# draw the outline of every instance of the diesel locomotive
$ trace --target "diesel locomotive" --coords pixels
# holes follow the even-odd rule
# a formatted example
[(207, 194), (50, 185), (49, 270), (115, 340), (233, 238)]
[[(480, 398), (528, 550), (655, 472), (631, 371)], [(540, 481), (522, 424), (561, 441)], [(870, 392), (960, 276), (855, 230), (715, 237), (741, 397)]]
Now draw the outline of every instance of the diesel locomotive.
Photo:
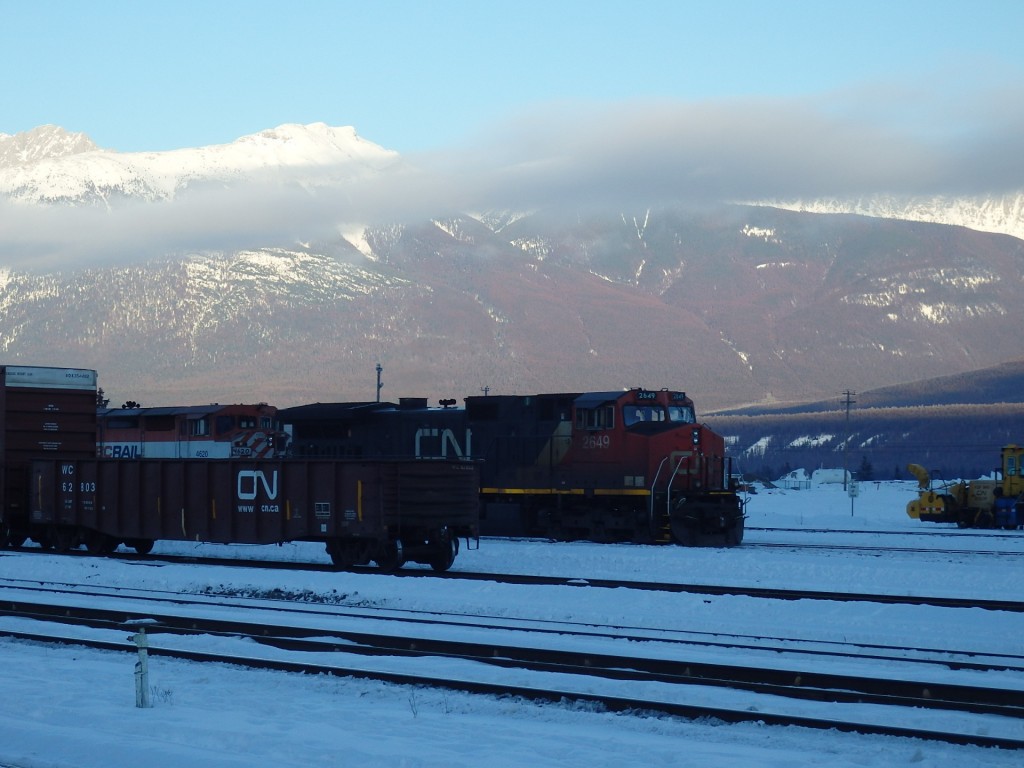
[(462, 408), (451, 398), (429, 408), (426, 398), (404, 398), (397, 402), (320, 403), (282, 409), (278, 413), (293, 455), (305, 458), (401, 457), (412, 456), (420, 460), (475, 459), (480, 462), (481, 533), (488, 535), (533, 536), (552, 539), (732, 546), (742, 542), (745, 510), (737, 490), (729, 481), (731, 474), (723, 438), (696, 420), (693, 401), (682, 391), (638, 389), (614, 391), (466, 397)]
[(276, 408), (264, 403), (252, 404), (215, 404), (196, 406), (117, 408), (99, 408), (97, 415), (97, 456), (103, 458), (129, 459), (154, 458), (270, 459), (285, 455), (287, 435), (277, 430)]

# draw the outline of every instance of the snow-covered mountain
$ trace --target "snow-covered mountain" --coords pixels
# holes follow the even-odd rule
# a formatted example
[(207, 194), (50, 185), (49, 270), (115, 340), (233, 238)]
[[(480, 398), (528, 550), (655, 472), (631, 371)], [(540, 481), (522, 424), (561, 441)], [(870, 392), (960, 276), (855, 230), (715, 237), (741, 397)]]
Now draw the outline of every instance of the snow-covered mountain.
[(272, 181), (312, 186), (374, 173), (398, 162), (398, 154), (358, 137), (353, 127), (331, 127), (321, 123), (306, 125), (289, 124), (247, 136), (227, 144), (160, 152), (122, 153), (98, 148), (85, 135), (69, 133), (56, 126), (44, 126), (12, 136), (0, 134), (0, 195), (21, 203), (93, 204), (132, 199), (150, 201), (169, 200), (185, 190), (199, 186), (237, 186), (247, 183)]
[(1024, 240), (1024, 190), (1015, 193), (977, 197), (956, 197), (942, 196), (920, 197), (899, 197), (888, 195), (879, 195), (856, 199), (827, 199), (762, 203), (789, 210), (825, 214), (856, 214), (872, 217), (955, 225), (986, 232), (1007, 234)]
[[(369, 176), (402, 162), (399, 154), (359, 137), (353, 127), (331, 127), (321, 122), (308, 125), (288, 124), (240, 138), (227, 144), (160, 152), (122, 153), (98, 148), (87, 135), (48, 125), (13, 135), (0, 134), (0, 196), (19, 202), (81, 204), (108, 203), (117, 199), (168, 200), (187, 189), (206, 186), (233, 186), (255, 181), (287, 182), (310, 188), (343, 180)], [(873, 217), (962, 226), (985, 232), (1007, 234), (1024, 240), (1024, 187), (1020, 192), (986, 196), (964, 197), (937, 196), (899, 197), (882, 194), (854, 199), (826, 199), (755, 201), (751, 204), (819, 214), (855, 214)]]
[[(462, 396), (487, 385), (495, 393), (665, 386), (689, 390), (703, 409), (770, 400), (804, 400), (991, 366), (1020, 356), (1024, 245), (1019, 239), (935, 224), (790, 211), (778, 206), (724, 206), (693, 211), (671, 205), (612, 216), (545, 211), (474, 215), (431, 210), (416, 218), (363, 225), (355, 213), (324, 228), (346, 196), (307, 194), (323, 185), (361, 193), (367, 188), (342, 185), (353, 179), (375, 180), (403, 167), (402, 157), (358, 137), (353, 128), (284, 125), (223, 145), (178, 151), (128, 154), (99, 149), (86, 137), (48, 126), (0, 142), (0, 362), (95, 367), (109, 396), (151, 404), (260, 399), (284, 406), (317, 400), (372, 398), (375, 364), (385, 365), (386, 396)], [(38, 267), (57, 235), (63, 244), (88, 239), (119, 247), (119, 255)], [(992, 229), (1003, 210), (1007, 233), (1021, 218), (1011, 201), (955, 205), (937, 200), (915, 218), (949, 216), (984, 210)], [(218, 228), (214, 245), (195, 246), (175, 228), (221, 221), (230, 212), (233, 226)], [(23, 235), (45, 219), (39, 211), (90, 214), (60, 217), (61, 232), (34, 232), (36, 252), (25, 254)], [(279, 211), (250, 191), (277, 187), (304, 190)], [(158, 222), (146, 212), (179, 208), (185, 213)], [(183, 201), (220, 202), (214, 211)], [(187, 194), (209, 189), (225, 191), (215, 196)]]

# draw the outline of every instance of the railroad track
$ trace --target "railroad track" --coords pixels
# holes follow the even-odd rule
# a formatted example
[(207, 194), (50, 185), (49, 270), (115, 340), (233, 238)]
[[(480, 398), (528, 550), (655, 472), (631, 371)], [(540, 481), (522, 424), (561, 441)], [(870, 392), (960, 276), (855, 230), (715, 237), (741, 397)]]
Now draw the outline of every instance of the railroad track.
[[(61, 595), (72, 600), (116, 598), (145, 600), (145, 607), (133, 612), (154, 615), (191, 604), (205, 609), (211, 607), (262, 611), (294, 615), (310, 621), (324, 616), (334, 619), (372, 620), (410, 627), (399, 631), (402, 637), (422, 626), (493, 632), (513, 630), (521, 634), (570, 638), (579, 643), (595, 639), (659, 644), (681, 648), (719, 649), (734, 652), (778, 654), (793, 658), (805, 657), (900, 663), (912, 662), (917, 665), (960, 670), (1014, 672), (1024, 675), (1024, 655), (986, 651), (801, 638), (705, 631), (690, 629), (671, 629), (616, 625), (599, 626), (592, 623), (545, 619), (531, 619), (459, 612), (440, 613), (426, 610), (396, 609), (348, 605), (344, 594), (332, 598), (313, 597), (306, 593), (288, 593), (275, 589), (272, 593), (256, 594), (222, 590), (182, 593), (91, 584), (42, 585), (32, 581), (0, 578), (0, 585), (21, 594), (51, 596), (56, 602), (36, 605), (50, 605), (51, 609), (39, 608), (40, 613), (63, 616), (64, 605), (56, 596)], [(17, 614), (20, 600), (0, 601), (0, 614), (6, 605)]]
[[(1005, 735), (991, 735), (991, 719), (969, 732), (948, 728), (912, 728), (891, 726), (893, 707), (952, 713), (958, 718), (1001, 718), (1019, 723), (1024, 714), (1024, 688), (1004, 688), (815, 671), (808, 666), (747, 666), (704, 662), (691, 658), (626, 655), (558, 648), (411, 635), (408, 629), (398, 632), (344, 630), (324, 624), (324, 613), (316, 624), (290, 616), (287, 623), (270, 623), (263, 617), (252, 621), (211, 616), (177, 603), (173, 610), (140, 612), (137, 596), (121, 608), (74, 605), (66, 594), (60, 601), (2, 601), (0, 633), (32, 641), (67, 642), (108, 650), (134, 650), (126, 635), (131, 621), (142, 617), (158, 622), (151, 629), (150, 654), (200, 661), (213, 661), (287, 671), (350, 676), (476, 692), (555, 701), (565, 699), (598, 703), (612, 711), (638, 710), (690, 717), (713, 717), (729, 722), (750, 721), (916, 737), (953, 743), (1024, 749), (1024, 733), (1020, 728)], [(266, 653), (209, 651), (197, 637), (212, 635), (223, 638), (243, 638), (260, 642)], [(426, 657), (456, 664), (460, 674), (441, 676), (413, 671), (407, 661)], [(716, 689), (719, 703), (698, 706), (690, 703), (696, 690)], [(839, 703), (862, 714), (838, 718), (825, 715)], [(509, 673), (515, 681), (528, 680), (529, 684), (509, 683)]]
[(1024, 558), (1024, 550), (1020, 551), (973, 550), (959, 549), (943, 549), (924, 547), (916, 547), (902, 546), (898, 547), (848, 544), (827, 544), (784, 542), (747, 542), (742, 545), (746, 548), (759, 549), (818, 550), (839, 551), (857, 551), (875, 555), (894, 553), (903, 553), (970, 556), (986, 556), (1018, 558)]
[(977, 530), (979, 529), (968, 530), (956, 528), (934, 528), (930, 530), (857, 529), (809, 528), (792, 528), (765, 526), (746, 525), (744, 530), (751, 531), (796, 533), (869, 535), (915, 537), (944, 537), (993, 539), (1024, 540), (1024, 533), (1019, 531), (1009, 532), (995, 529)]
[[(420, 578), (489, 581), (503, 584), (541, 586), (575, 586), (720, 596), (736, 596), (793, 601), (798, 600), (823, 600), (841, 602), (870, 602), (891, 605), (911, 605), (950, 608), (978, 608), (995, 611), (1024, 612), (1024, 601), (899, 594), (774, 588), (745, 585), (723, 585), (644, 581), (462, 571), (456, 570), (440, 573), (427, 569), (410, 569), (394, 571), (389, 575), (401, 578)], [(321, 572), (338, 572), (334, 565), (273, 560), (255, 560), (188, 556), (119, 554), (113, 558), (129, 562), (156, 563), (183, 563), (229, 567)], [(13, 553), (0, 552), (0, 557), (45, 554), (41, 549)], [(369, 567), (355, 567), (350, 572), (369, 574), (380, 573), (377, 569)], [(85, 553), (72, 552), (61, 556), (92, 557)]]

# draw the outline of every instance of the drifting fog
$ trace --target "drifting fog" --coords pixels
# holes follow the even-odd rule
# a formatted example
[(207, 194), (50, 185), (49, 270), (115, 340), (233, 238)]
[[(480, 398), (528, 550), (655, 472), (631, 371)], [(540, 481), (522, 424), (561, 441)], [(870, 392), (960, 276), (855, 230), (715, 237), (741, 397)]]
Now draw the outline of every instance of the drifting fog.
[(292, 245), (301, 241), (333, 240), (356, 226), (414, 221), (472, 211), (558, 209), (584, 212), (664, 205), (711, 205), (727, 202), (861, 197), (866, 195), (929, 196), (996, 195), (1024, 188), (1024, 89), (993, 91), (947, 103), (941, 90), (893, 88), (888, 94), (847, 92), (803, 100), (758, 100), (693, 103), (640, 102), (609, 105), (547, 104), (481, 131), (464, 145), (404, 158), (377, 175), (346, 180), (345, 169), (287, 169), (228, 188), (181, 192), (171, 201), (73, 207), (0, 203), (0, 268), (36, 271), (132, 262), (173, 253)]

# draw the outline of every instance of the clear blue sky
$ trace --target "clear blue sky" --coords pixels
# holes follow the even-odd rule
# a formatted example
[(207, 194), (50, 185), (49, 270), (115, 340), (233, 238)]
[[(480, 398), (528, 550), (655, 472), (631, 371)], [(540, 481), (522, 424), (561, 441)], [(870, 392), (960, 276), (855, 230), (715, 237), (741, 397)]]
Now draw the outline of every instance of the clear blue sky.
[[(16, 133), (48, 122), (86, 133), (100, 146), (121, 151), (162, 150), (221, 143), (287, 122), (351, 125), (366, 139), (403, 153), (447, 148), (553, 103), (627, 108), (638, 100), (695, 104), (735, 99), (829, 99), (835, 94), (898, 88), (955, 104), (980, 90), (1024, 83), (1024, 2), (1013, 0), (707, 0), (515, 0), (359, 0), (136, 0), (0, 0), (0, 133)], [(837, 109), (870, 109), (855, 99)]]
[(47, 123), (89, 135), (100, 147), (121, 152), (157, 151), (220, 144), (289, 122), (352, 126), (365, 139), (402, 154), (389, 172), (362, 177), (342, 168), (332, 188), (317, 188), (316, 203), (298, 187), (208, 190), (160, 205), (119, 209), (0, 208), (0, 251), (10, 264), (36, 264), (36, 260), (138, 258), (142, 245), (155, 254), (250, 244), (254, 247), (337, 236), (339, 228), (408, 221), (469, 211), (591, 208), (642, 215), (647, 207), (664, 204), (845, 199), (881, 194), (919, 196), (1014, 195), (1024, 190), (1024, 0), (359, 0), (0, 0), (0, 134), (14, 134)]

